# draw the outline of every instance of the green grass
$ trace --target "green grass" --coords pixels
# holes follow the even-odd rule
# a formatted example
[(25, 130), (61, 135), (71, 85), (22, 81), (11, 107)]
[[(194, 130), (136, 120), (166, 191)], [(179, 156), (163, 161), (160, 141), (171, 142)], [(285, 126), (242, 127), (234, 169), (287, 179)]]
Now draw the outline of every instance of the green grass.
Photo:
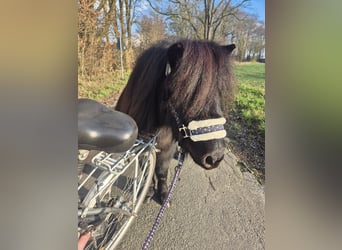
[(261, 63), (237, 63), (234, 67), (236, 77), (237, 89), (233, 104), (228, 114), (227, 131), (230, 142), (231, 149), (235, 155), (237, 155), (239, 160), (237, 165), (241, 167), (241, 171), (247, 170), (254, 174), (259, 183), (264, 184), (265, 182), (265, 97), (265, 64)]
[(115, 92), (119, 92), (123, 89), (126, 84), (129, 77), (131, 71), (125, 71), (124, 74), (124, 78), (121, 78), (121, 73), (119, 72), (111, 74), (108, 74), (98, 79), (91, 81), (84, 80), (79, 78), (78, 89), (78, 94), (79, 98), (88, 98), (96, 100), (101, 102), (102, 100), (111, 96)]
[(233, 111), (237, 115), (242, 119), (243, 125), (253, 130), (260, 135), (264, 135), (265, 131), (265, 64), (259, 63), (248, 63), (244, 64), (239, 64), (235, 65), (235, 72), (237, 80), (238, 88), (237, 93), (235, 99)]
[(264, 87), (265, 81), (265, 64), (261, 63), (239, 63), (234, 66), (234, 69), (236, 77), (237, 78), (239, 83), (247, 83), (255, 86)]

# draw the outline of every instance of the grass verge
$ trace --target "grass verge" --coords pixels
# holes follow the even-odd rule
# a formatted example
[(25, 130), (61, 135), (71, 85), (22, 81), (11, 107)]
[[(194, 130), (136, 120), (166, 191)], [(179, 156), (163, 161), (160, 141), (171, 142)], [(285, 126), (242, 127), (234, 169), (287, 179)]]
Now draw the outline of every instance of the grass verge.
[(265, 64), (259, 63), (239, 63), (234, 66), (237, 83), (237, 91), (232, 108), (230, 110), (228, 117), (227, 129), (230, 140), (230, 147), (234, 154), (237, 155), (240, 160), (238, 164), (242, 171), (250, 171), (256, 176), (259, 183), (264, 184), (265, 180), (265, 96)]
[(102, 76), (97, 79), (91, 80), (91, 81), (79, 78), (78, 83), (78, 98), (88, 98), (96, 100), (105, 104), (106, 104), (110, 101), (108, 100), (114, 96), (118, 96), (121, 92), (126, 84), (129, 77), (131, 71), (125, 71), (123, 79), (120, 72), (115, 72), (111, 74), (107, 74)]

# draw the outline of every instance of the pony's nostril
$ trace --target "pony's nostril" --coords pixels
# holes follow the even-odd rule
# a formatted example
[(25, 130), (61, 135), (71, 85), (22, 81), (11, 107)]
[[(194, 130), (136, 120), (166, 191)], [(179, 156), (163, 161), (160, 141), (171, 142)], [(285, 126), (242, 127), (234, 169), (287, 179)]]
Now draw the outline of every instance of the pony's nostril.
[(207, 156), (205, 159), (205, 163), (211, 166), (214, 165), (214, 161), (212, 156)]
[(210, 169), (218, 167), (218, 166), (223, 159), (225, 157), (222, 155), (210, 155), (206, 156), (203, 160), (203, 163), (205, 168)]

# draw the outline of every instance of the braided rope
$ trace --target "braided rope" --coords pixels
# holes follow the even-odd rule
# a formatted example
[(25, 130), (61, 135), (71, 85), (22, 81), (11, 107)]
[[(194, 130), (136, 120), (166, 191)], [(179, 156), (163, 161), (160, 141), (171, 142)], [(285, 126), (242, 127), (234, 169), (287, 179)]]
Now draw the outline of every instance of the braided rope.
[(180, 173), (183, 163), (185, 154), (180, 149), (178, 156), (178, 164), (175, 169), (175, 174), (174, 174), (170, 189), (169, 190), (167, 197), (159, 211), (152, 227), (148, 235), (143, 244), (141, 249), (143, 250), (147, 250), (148, 249), (153, 238), (156, 230), (159, 224), (168, 204), (169, 203), (175, 189), (177, 181), (179, 178)]

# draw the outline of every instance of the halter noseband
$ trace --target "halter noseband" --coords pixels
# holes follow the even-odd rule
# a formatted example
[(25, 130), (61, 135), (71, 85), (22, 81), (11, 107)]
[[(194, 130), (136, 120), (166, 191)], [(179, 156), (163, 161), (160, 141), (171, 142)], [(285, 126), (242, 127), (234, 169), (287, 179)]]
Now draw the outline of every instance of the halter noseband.
[(225, 131), (224, 126), (226, 119), (222, 117), (218, 118), (195, 121), (190, 121), (187, 127), (181, 121), (177, 113), (172, 105), (170, 103), (169, 107), (172, 114), (176, 121), (178, 127), (179, 133), (179, 140), (183, 139), (188, 138), (195, 142), (200, 141), (205, 141), (215, 139), (223, 139), (226, 135), (226, 129)]

